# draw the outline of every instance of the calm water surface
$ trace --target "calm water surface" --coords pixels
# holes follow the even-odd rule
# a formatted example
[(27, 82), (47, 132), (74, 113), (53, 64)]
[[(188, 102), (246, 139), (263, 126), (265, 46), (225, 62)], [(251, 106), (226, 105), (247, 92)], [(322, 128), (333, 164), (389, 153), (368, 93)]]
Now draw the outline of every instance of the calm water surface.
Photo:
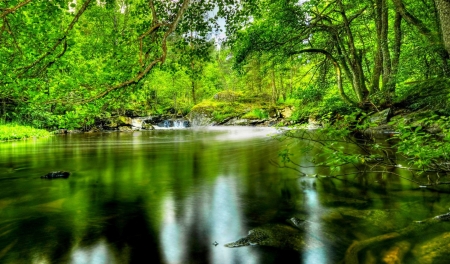
[[(448, 212), (450, 197), (447, 192), (422, 189), (398, 177), (382, 175), (369, 175), (363, 178), (352, 176), (345, 180), (300, 177), (296, 171), (275, 167), (271, 161), (276, 161), (278, 152), (287, 145), (268, 136), (276, 130), (264, 128), (217, 128), (211, 129), (160, 130), (145, 132), (86, 134), (56, 136), (47, 139), (0, 143), (0, 263), (224, 263), (335, 263), (342, 260), (346, 249), (353, 240), (362, 240), (404, 227), (413, 222)], [(429, 248), (440, 246), (449, 247), (444, 241), (450, 242), (450, 227), (446, 224), (441, 224), (426, 232), (427, 238), (416, 236), (380, 244), (361, 253), (359, 258), (367, 263), (381, 263), (396, 253), (404, 263), (423, 263), (427, 255), (434, 254), (433, 263), (447, 263), (446, 256)], [(305, 237), (305, 243), (312, 243), (319, 238), (328, 238), (319, 246), (298, 251), (262, 246), (227, 248), (222, 245), (246, 236), (250, 229), (271, 224), (288, 224), (286, 220), (294, 216), (312, 223)], [(72, 173), (68, 179), (43, 180), (40, 176), (55, 170), (64, 170)], [(306, 164), (308, 158), (299, 154), (296, 161)], [(325, 173), (311, 167), (309, 173)], [(220, 244), (214, 247), (214, 240)]]

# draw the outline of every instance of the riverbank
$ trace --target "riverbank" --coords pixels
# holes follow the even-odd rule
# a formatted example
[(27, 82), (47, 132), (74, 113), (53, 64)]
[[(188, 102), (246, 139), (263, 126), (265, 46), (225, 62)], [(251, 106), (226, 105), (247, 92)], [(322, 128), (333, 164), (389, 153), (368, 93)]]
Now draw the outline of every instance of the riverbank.
[(15, 124), (0, 124), (0, 141), (19, 140), (31, 138), (37, 138), (48, 137), (52, 134), (46, 130), (33, 128), (33, 127)]

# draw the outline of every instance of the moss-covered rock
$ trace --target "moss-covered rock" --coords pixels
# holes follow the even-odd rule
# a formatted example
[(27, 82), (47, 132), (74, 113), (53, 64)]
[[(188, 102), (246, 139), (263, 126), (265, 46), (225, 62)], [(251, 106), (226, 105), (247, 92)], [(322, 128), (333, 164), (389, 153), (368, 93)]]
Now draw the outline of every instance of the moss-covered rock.
[(412, 253), (416, 259), (418, 263), (426, 264), (427, 263), (448, 263), (448, 255), (450, 251), (450, 232), (446, 232), (435, 237), (429, 240), (425, 240), (417, 245), (412, 249)]

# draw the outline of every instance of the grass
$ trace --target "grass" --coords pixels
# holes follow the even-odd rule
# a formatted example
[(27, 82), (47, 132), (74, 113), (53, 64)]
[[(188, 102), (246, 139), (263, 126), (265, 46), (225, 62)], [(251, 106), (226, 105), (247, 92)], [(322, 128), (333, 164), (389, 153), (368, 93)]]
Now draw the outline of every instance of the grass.
[(15, 124), (0, 124), (0, 141), (18, 140), (30, 138), (34, 138), (47, 137), (51, 135), (51, 133), (47, 131), (42, 129), (38, 129), (27, 126)]

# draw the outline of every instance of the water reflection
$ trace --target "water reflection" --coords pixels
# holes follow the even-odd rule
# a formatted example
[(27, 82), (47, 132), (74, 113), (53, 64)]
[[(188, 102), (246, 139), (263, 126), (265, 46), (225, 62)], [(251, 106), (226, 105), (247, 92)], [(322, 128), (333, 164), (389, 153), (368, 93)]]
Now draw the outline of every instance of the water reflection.
[(109, 251), (108, 247), (104, 240), (99, 240), (96, 244), (88, 248), (79, 248), (75, 250), (72, 254), (71, 258), (70, 263), (75, 264), (80, 264), (91, 263), (102, 264), (113, 263), (114, 261), (109, 257), (112, 255)]
[[(334, 263), (341, 260), (349, 241), (328, 239), (332, 233), (355, 239), (365, 239), (447, 211), (450, 198), (448, 193), (417, 190), (409, 183), (397, 177), (374, 175), (339, 179), (311, 178), (299, 178), (298, 172), (277, 168), (268, 161), (275, 158), (284, 144), (265, 136), (275, 130), (267, 129), (215, 128), (211, 130), (196, 129), (122, 133), (71, 135), (35, 141), (0, 143), (0, 263), (140, 263), (144, 262), (161, 263)], [(306, 243), (322, 242), (322, 246), (298, 252), (269, 247), (256, 247), (226, 248), (224, 244), (245, 236), (253, 228), (268, 224), (287, 224), (285, 220), (295, 216), (310, 222), (306, 230)], [(65, 170), (73, 172), (69, 179), (43, 180), (38, 177), (52, 170)], [(310, 157), (298, 152), (298, 161), (307, 165)], [(310, 168), (310, 174), (327, 174), (327, 170)], [(412, 260), (420, 250), (405, 254)], [(411, 248), (421, 244), (411, 237)]]
[(163, 208), (160, 209), (163, 211), (163, 216), (161, 225), (160, 229), (161, 229), (160, 237), (164, 259), (166, 263), (182, 263), (186, 258), (186, 249), (189, 245), (188, 242), (188, 238), (185, 236), (189, 233), (185, 229), (189, 228), (189, 223), (185, 224), (184, 222), (189, 219), (185, 216), (181, 216), (181, 221), (178, 221), (176, 215), (177, 211), (172, 197), (167, 197), (163, 203)]
[[(306, 237), (306, 243), (309, 244), (316, 243), (317, 239), (324, 237), (322, 230), (322, 223), (321, 219), (323, 210), (319, 201), (317, 191), (310, 187), (304, 190), (304, 196), (305, 201), (306, 221), (310, 222), (309, 226), (309, 230)], [(327, 263), (333, 263), (329, 258), (332, 251), (326, 249), (327, 244), (322, 245), (324, 246), (318, 248), (306, 251), (303, 255), (303, 262), (306, 263), (316, 264)], [(313, 180), (309, 178), (308, 184), (312, 186)]]

